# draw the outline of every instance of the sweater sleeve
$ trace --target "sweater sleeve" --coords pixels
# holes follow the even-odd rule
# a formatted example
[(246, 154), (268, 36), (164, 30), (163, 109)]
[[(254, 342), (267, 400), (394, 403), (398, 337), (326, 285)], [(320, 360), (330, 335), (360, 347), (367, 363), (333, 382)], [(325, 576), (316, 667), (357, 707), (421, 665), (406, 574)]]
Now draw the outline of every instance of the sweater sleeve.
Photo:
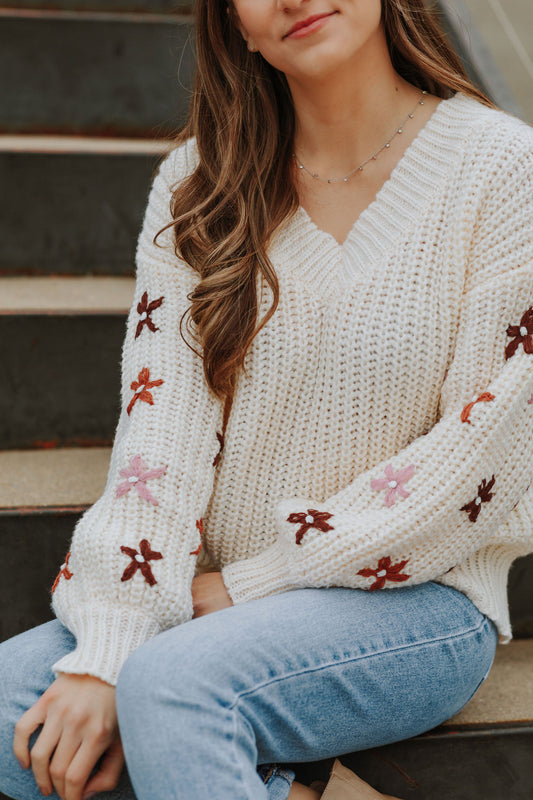
[[(281, 498), (275, 509), (277, 537), (270, 547), (254, 557), (225, 566), (221, 573), (234, 604), (299, 587), (343, 586), (373, 591), (436, 580), (485, 545), (498, 544), (502, 523), (511, 515), (533, 479), (533, 220), (533, 135), (528, 151), (515, 159), (512, 151), (504, 160), (505, 169), (495, 162), (493, 175), (485, 177), (483, 196), (471, 225), (465, 279), (453, 356), (441, 392), (438, 420), (429, 432), (363, 473), (340, 491), (322, 502), (310, 497)], [(528, 547), (524, 552), (533, 551), (533, 530)]]
[(187, 296), (196, 283), (197, 273), (175, 255), (170, 227), (153, 244), (153, 237), (171, 218), (169, 205), (173, 186), (185, 174), (187, 143), (173, 150), (163, 161), (153, 181), (136, 250), (136, 284), (122, 348), (121, 389), (122, 408), (115, 434), (106, 486), (101, 498), (77, 521), (69, 552), (52, 588), (52, 605), (57, 618), (76, 636), (76, 649), (53, 665), (54, 672), (91, 674), (114, 685), (123, 661), (138, 646), (161, 631), (193, 618), (191, 585), (201, 541), (202, 517), (212, 492), (221, 416), (220, 403), (210, 391), (204, 378), (202, 361), (180, 337), (179, 321), (189, 304)]

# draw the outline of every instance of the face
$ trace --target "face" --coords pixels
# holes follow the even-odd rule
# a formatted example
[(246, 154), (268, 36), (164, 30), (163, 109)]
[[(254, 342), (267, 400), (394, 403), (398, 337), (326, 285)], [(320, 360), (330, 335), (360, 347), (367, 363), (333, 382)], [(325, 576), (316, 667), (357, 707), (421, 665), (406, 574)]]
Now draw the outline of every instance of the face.
[[(324, 77), (365, 53), (384, 35), (381, 25), (381, 0), (230, 0), (234, 6), (230, 10), (234, 23), (251, 49), (259, 51), (263, 58), (289, 78)], [(315, 15), (328, 16), (293, 35), (287, 35), (293, 25)]]

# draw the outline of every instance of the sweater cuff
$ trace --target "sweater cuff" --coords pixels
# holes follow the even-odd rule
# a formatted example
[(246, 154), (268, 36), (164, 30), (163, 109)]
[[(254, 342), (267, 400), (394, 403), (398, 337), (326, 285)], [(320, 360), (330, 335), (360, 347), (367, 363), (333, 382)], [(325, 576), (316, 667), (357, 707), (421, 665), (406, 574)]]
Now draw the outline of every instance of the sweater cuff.
[(261, 598), (302, 587), (290, 572), (287, 560), (287, 553), (278, 539), (264, 551), (257, 555), (225, 566), (221, 571), (223, 581), (234, 604)]
[(121, 667), (131, 653), (142, 644), (160, 632), (161, 628), (156, 619), (133, 609), (114, 606), (107, 607), (95, 605), (74, 610), (69, 614), (67, 627), (76, 635), (77, 644), (74, 650), (52, 665), (52, 669), (57, 678), (58, 673), (92, 675), (112, 685), (116, 684)]

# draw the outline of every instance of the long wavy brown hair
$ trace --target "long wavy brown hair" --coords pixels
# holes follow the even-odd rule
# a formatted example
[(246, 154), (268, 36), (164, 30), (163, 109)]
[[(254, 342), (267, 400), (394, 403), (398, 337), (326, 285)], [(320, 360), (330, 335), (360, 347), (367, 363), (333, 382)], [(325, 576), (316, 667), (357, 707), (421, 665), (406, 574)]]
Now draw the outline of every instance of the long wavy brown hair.
[[(199, 157), (196, 169), (175, 188), (171, 200), (172, 222), (155, 234), (174, 226), (175, 253), (199, 273), (200, 279), (189, 296), (191, 303), (181, 320), (179, 329), (187, 318), (187, 328), (200, 348), (206, 380), (214, 393), (228, 405), (240, 370), (245, 367), (245, 355), (254, 337), (274, 313), (280, 296), (277, 276), (267, 254), (270, 238), (283, 220), (297, 211), (299, 200), (292, 176), (291, 158), (296, 117), (286, 76), (269, 64), (258, 52), (250, 52), (232, 17), (234, 11), (231, 0), (229, 15), (224, 0), (196, 0), (196, 77), (187, 123), (172, 141), (172, 149), (194, 136)], [(437, 11), (422, 0), (382, 0), (382, 18), (393, 68), (408, 82), (446, 100), (458, 90), (494, 108), (492, 101), (472, 83), (445, 34)], [(258, 289), (265, 282), (272, 292), (272, 304), (260, 320)]]

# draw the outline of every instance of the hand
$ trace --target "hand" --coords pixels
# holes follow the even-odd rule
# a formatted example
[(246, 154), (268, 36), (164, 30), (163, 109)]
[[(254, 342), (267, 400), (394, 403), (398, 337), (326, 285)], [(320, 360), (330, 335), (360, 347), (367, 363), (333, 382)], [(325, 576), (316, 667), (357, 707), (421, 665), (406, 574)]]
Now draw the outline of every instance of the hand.
[(229, 606), (234, 605), (227, 591), (220, 572), (206, 572), (193, 578), (192, 585), (193, 619)]
[[(117, 719), (114, 687), (92, 676), (61, 674), (39, 699), (20, 719), (16, 726), (13, 746), (14, 752), (22, 767), (27, 768), (31, 765), (38, 787), (43, 795), (51, 794), (54, 789), (62, 800), (81, 800), (90, 794), (116, 788), (124, 764), (124, 760)], [(30, 752), (29, 747), (30, 736), (42, 724), (42, 728)], [(99, 771), (90, 778), (91, 772), (102, 755), (104, 755)]]

